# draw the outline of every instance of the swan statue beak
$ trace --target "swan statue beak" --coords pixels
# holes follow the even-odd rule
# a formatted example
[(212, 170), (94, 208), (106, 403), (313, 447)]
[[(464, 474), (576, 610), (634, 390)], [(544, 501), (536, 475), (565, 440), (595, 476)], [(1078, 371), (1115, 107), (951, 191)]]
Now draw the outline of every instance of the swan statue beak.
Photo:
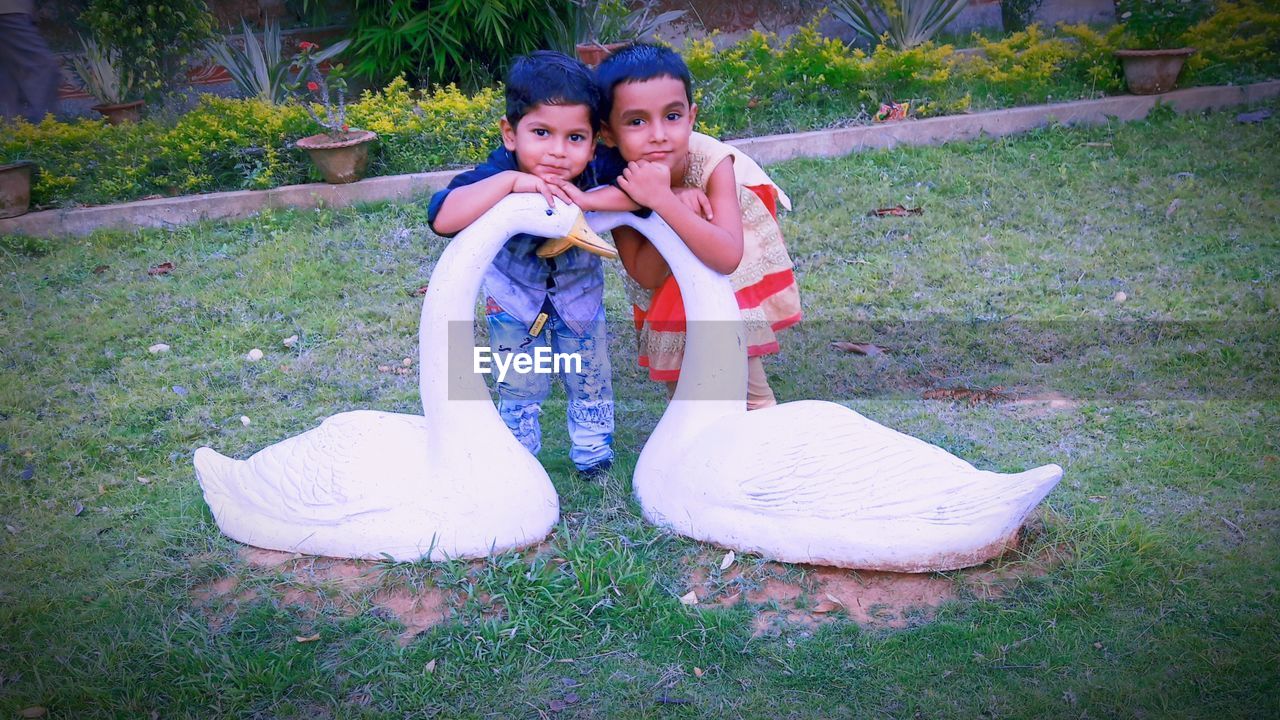
[(548, 240), (540, 245), (536, 251), (537, 256), (543, 258), (553, 258), (567, 251), (572, 247), (577, 247), (607, 259), (618, 259), (617, 251), (590, 228), (584, 215), (579, 211), (578, 215), (570, 232), (565, 236)]

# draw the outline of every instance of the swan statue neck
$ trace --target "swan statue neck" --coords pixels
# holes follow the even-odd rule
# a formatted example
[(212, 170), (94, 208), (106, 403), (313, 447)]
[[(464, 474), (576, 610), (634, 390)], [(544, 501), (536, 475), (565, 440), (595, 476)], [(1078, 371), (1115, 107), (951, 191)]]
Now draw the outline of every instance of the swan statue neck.
[(741, 314), (728, 278), (708, 268), (655, 212), (645, 219), (629, 213), (593, 213), (588, 217), (592, 228), (598, 232), (622, 225), (631, 226), (652, 242), (666, 261), (679, 284), (688, 325), (697, 328), (687, 332), (679, 382), (669, 408), (654, 432), (654, 437), (670, 434), (680, 438), (690, 438), (723, 417), (745, 413), (746, 381), (745, 336)]
[(450, 241), (437, 262), (424, 298), (419, 335), (420, 389), (424, 415), (428, 417), (428, 433), (441, 439), (460, 426), (474, 432), (509, 434), (496, 409), (482, 375), (474, 372), (475, 344), (474, 334), (475, 304), (486, 269), (509, 238), (520, 233), (542, 234), (550, 228), (566, 233), (580, 212), (577, 208), (560, 204), (551, 212), (540, 195), (526, 193), (507, 196)]

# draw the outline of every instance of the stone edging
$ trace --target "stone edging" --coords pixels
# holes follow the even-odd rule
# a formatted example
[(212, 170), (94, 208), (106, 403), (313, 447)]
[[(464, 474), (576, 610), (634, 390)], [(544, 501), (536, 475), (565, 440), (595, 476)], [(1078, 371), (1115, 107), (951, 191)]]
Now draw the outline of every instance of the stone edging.
[[(927, 145), (1024, 132), (1055, 123), (1074, 125), (1104, 124), (1115, 118), (1124, 121), (1143, 119), (1158, 101), (1184, 113), (1250, 104), (1280, 96), (1280, 80), (1241, 86), (1214, 86), (1189, 88), (1155, 96), (1121, 96), (932, 118), (916, 121), (740, 139), (729, 141), (763, 165), (803, 157), (836, 157), (871, 148), (890, 148), (900, 144)], [(304, 184), (257, 191), (235, 191), (137, 201), (122, 204), (42, 211), (0, 221), (0, 233), (48, 237), (84, 235), (101, 228), (168, 227), (200, 221), (242, 219), (268, 208), (340, 207), (362, 202), (405, 200), (443, 188), (459, 170), (376, 177), (345, 185)]]

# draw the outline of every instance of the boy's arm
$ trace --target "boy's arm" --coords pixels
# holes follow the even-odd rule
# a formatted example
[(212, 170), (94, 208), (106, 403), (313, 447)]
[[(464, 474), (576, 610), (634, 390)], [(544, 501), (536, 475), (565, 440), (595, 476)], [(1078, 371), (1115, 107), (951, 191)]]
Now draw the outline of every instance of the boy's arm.
[(450, 236), (462, 230), (494, 206), (501, 199), (514, 192), (536, 192), (543, 195), (549, 207), (553, 207), (553, 197), (558, 197), (566, 203), (570, 202), (569, 197), (557, 187), (532, 175), (516, 171), (508, 170), (469, 184), (452, 189), (445, 198), (431, 223), (432, 229), (439, 235)]
[(666, 221), (700, 260), (710, 268), (723, 274), (731, 274), (741, 261), (743, 250), (743, 234), (732, 162), (721, 162), (712, 173), (708, 183), (707, 197), (712, 209), (713, 220), (706, 220), (700, 214), (678, 198), (670, 186), (670, 172), (665, 165), (638, 161), (631, 164), (619, 179), (619, 186), (635, 201), (654, 210)]

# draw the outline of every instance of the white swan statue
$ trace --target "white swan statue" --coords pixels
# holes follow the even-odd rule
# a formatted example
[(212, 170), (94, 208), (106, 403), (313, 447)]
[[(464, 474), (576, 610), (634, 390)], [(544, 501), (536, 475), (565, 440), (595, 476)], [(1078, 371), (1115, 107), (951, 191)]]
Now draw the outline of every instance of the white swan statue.
[(651, 240), (667, 261), (680, 284), (689, 326), (679, 383), (667, 409), (642, 450), (633, 475), (634, 491), (646, 519), (687, 537), (788, 562), (904, 572), (942, 571), (975, 565), (1002, 554), (1013, 541), (1025, 517), (1062, 478), (1062, 468), (1051, 464), (1013, 475), (982, 471), (940, 448), (878, 424), (839, 404), (817, 401), (791, 402), (747, 413), (745, 404), (746, 358), (741, 316), (727, 278), (705, 267), (656, 214), (643, 219), (625, 213), (601, 213), (589, 219), (598, 232), (629, 224)]
[(576, 232), (590, 233), (578, 208), (562, 205), (549, 212), (545, 199), (532, 193), (508, 196), (462, 232), (446, 248), (434, 268), (423, 305), (420, 330), (420, 384), (424, 416), (364, 410), (331, 415), (316, 428), (263, 449), (244, 461), (230, 459), (204, 446), (193, 456), (197, 477), (220, 529), (236, 541), (263, 548), (337, 557), (407, 561), (481, 557), (534, 544), (545, 538), (559, 518), (558, 497), (546, 471), (503, 424), (480, 375), (473, 372), (475, 301), (485, 269), (510, 236), (522, 232), (552, 238)]

